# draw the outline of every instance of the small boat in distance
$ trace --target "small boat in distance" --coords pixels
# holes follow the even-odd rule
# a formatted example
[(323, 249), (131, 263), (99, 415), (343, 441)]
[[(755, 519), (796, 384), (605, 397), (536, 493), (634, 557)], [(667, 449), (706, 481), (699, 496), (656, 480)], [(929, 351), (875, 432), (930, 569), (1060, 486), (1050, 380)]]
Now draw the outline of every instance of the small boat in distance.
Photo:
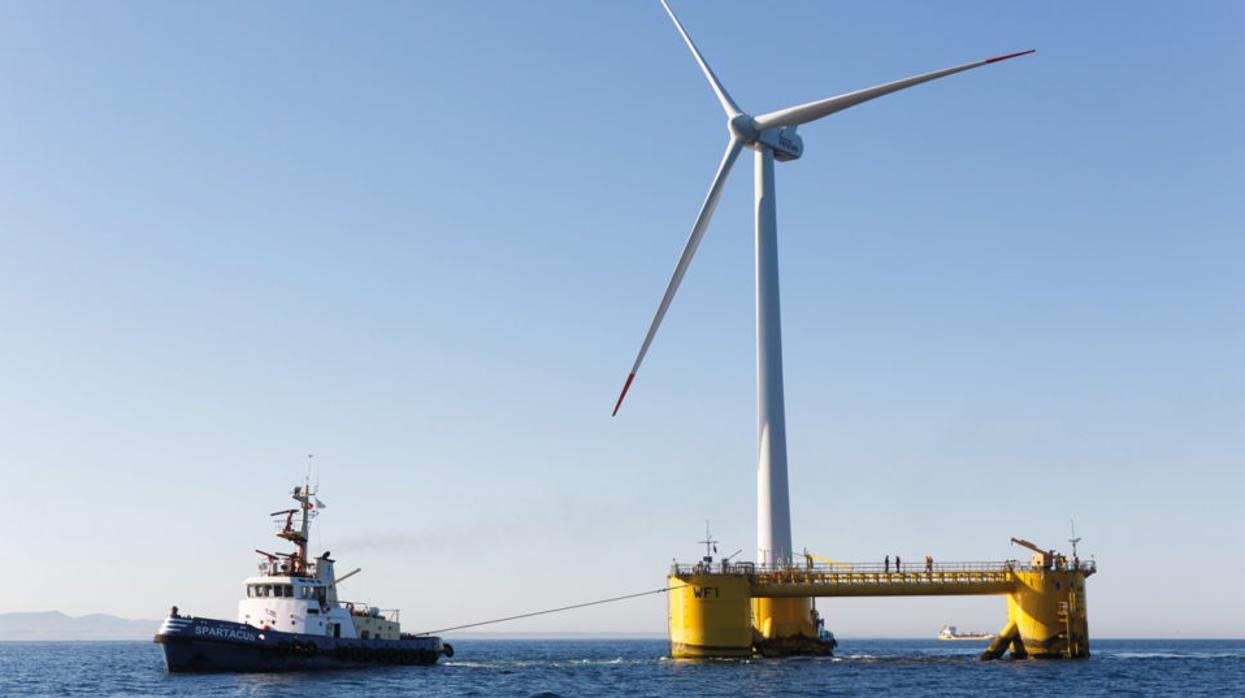
[(294, 488), (291, 495), (298, 506), (270, 514), (277, 525), (276, 535), (296, 546), (293, 553), (269, 553), (257, 550), (264, 558), (259, 565), (259, 575), (244, 579), (237, 622), (181, 615), (175, 605), (153, 639), (162, 647), (168, 672), (276, 671), (351, 668), (400, 664), (434, 664), (440, 656), (453, 657), (453, 648), (438, 637), (401, 633), (398, 610), (387, 611), (338, 599), (337, 585), (359, 569), (337, 578), (329, 551), (310, 561), (307, 552), (311, 521), (323, 507), (308, 482)]
[(975, 632), (959, 633), (956, 626), (952, 625), (944, 625), (937, 637), (938, 640), (988, 640), (992, 639), (996, 636), (991, 633)]

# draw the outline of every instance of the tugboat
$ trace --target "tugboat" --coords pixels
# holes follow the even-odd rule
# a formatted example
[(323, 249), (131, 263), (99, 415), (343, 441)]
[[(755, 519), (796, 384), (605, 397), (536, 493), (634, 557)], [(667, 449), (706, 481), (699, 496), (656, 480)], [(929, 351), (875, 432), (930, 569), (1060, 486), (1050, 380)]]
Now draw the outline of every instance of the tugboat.
[(259, 565), (259, 575), (243, 580), (244, 598), (240, 599), (237, 622), (181, 615), (175, 605), (153, 639), (163, 648), (168, 672), (222, 672), (273, 671), (356, 668), (380, 665), (434, 664), (440, 656), (453, 657), (453, 648), (438, 637), (401, 633), (398, 610), (385, 611), (339, 600), (336, 586), (359, 569), (337, 578), (329, 551), (310, 561), (307, 551), (311, 521), (323, 506), (307, 481), (291, 490), (296, 507), (272, 513), (278, 529), (276, 535), (296, 546), (294, 553), (272, 553), (256, 550), (264, 558)]

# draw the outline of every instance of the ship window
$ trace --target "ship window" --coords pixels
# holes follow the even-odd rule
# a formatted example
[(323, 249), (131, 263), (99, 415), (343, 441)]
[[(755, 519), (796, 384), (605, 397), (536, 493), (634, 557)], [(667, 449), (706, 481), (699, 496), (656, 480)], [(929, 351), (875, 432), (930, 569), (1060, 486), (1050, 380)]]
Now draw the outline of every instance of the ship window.
[(254, 585), (247, 585), (246, 590), (247, 598), (251, 598), (255, 596), (255, 590)]
[(282, 585), (282, 596), (292, 598), (293, 596), (293, 589), (291, 585)]
[(361, 635), (361, 639), (369, 639), (369, 632), (366, 630), (362, 630)]

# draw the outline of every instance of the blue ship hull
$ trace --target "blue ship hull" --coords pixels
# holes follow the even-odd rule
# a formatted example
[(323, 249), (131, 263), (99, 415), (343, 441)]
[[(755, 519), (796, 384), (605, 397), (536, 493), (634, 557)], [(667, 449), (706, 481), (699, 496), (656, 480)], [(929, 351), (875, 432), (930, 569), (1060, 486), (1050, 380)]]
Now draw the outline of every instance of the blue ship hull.
[(275, 631), (227, 621), (177, 616), (171, 616), (165, 620), (154, 640), (164, 651), (167, 670), (173, 672), (266, 672), (361, 668), (382, 665), (433, 665), (441, 655), (452, 656), (453, 648), (436, 637), (406, 636), (399, 640), (341, 638)]

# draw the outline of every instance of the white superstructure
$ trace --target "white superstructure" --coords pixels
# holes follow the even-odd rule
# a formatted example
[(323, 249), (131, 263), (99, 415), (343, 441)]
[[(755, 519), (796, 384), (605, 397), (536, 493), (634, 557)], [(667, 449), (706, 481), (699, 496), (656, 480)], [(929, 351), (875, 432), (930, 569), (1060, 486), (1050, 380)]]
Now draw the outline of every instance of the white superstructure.
[(298, 503), (298, 507), (271, 513), (277, 524), (277, 536), (295, 544), (294, 553), (269, 553), (257, 550), (265, 558), (259, 565), (259, 575), (243, 580), (243, 597), (238, 604), (238, 622), (259, 629), (347, 638), (396, 640), (402, 636), (396, 610), (383, 613), (378, 609), (339, 600), (337, 587), (340, 582), (357, 573), (358, 569), (338, 578), (328, 552), (312, 560), (306, 559), (310, 525), (318, 507), (323, 507), (307, 483), (292, 490), (292, 498)]
[(238, 622), (262, 629), (269, 628), (286, 632), (317, 634), (350, 638), (357, 637), (350, 611), (337, 602), (335, 586), (329, 586), (332, 582), (332, 563), (327, 560), (317, 560), (311, 564), (314, 572), (321, 562), (327, 563), (329, 584), (317, 577), (279, 575), (249, 577), (243, 581), (244, 597), (238, 603)]

